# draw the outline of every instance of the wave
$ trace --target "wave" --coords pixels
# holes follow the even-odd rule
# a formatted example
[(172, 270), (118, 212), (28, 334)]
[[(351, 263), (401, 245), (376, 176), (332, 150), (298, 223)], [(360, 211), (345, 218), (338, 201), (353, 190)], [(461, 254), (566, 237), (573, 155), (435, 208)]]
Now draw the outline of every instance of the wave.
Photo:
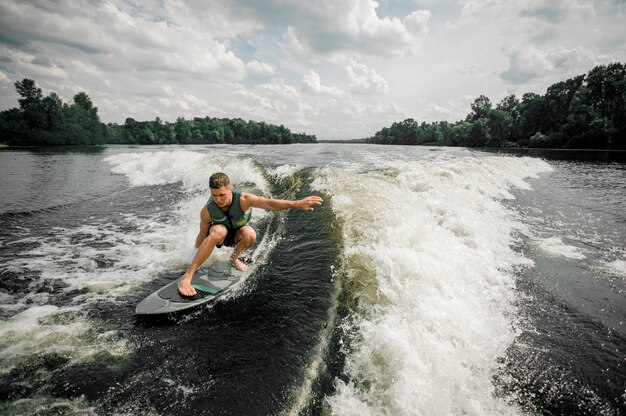
[[(6, 299), (0, 311), (11, 317), (1, 323), (0, 363), (5, 371), (41, 352), (62, 354), (71, 360), (84, 360), (104, 350), (123, 356), (133, 353), (133, 344), (114, 328), (95, 328), (87, 308), (96, 304), (129, 303), (142, 290), (154, 289), (155, 280), (176, 278), (193, 256), (200, 207), (206, 202), (209, 175), (224, 170), (236, 185), (261, 195), (292, 198), (313, 175), (312, 190), (328, 195), (333, 217), (318, 224), (340, 234), (329, 239), (340, 253), (339, 266), (332, 273), (328, 315), (299, 386), (294, 386), (292, 414), (301, 412), (315, 397), (320, 372), (337, 371), (333, 390), (324, 401), (332, 414), (511, 414), (517, 411), (494, 394), (493, 379), (499, 358), (517, 335), (514, 281), (515, 269), (530, 262), (515, 250), (516, 232), (525, 230), (522, 221), (506, 202), (513, 188), (529, 189), (528, 179), (551, 169), (546, 163), (535, 159), (504, 157), (460, 157), (447, 152), (432, 152), (417, 161), (408, 155), (364, 153), (351, 162), (336, 162), (311, 168), (307, 163), (262, 163), (236, 149), (207, 149), (121, 153), (104, 158), (113, 173), (123, 177), (130, 188), (149, 187), (133, 195), (122, 191), (120, 198), (145, 198), (144, 205), (155, 206), (180, 187), (169, 207), (148, 212), (127, 212), (113, 222), (103, 218), (84, 218), (76, 226), (56, 228), (39, 238), (25, 234), (1, 244), (24, 247), (18, 258), (8, 260), (0, 271), (26, 271), (37, 276), (22, 298)], [(258, 263), (266, 262), (279, 238), (281, 220), (268, 224), (272, 214), (255, 209), (253, 223), (264, 235), (255, 254)], [(343, 367), (336, 369), (327, 360), (339, 331)], [(225, 260), (231, 252), (216, 250), (215, 257)], [(300, 234), (305, 224), (291, 225)], [(302, 246), (297, 255), (307, 255), (308, 248)], [(335, 317), (343, 318), (337, 328)], [(63, 302), (54, 299), (65, 295)]]
[(341, 224), (344, 245), (341, 271), (349, 312), (341, 325), (345, 367), (335, 380), (336, 392), (325, 399), (332, 414), (343, 415), (450, 414), (517, 414), (517, 409), (508, 405), (505, 399), (494, 396), (493, 377), (498, 367), (498, 359), (517, 336), (514, 280), (516, 268), (531, 263), (514, 249), (517, 233), (525, 228), (522, 221), (503, 201), (513, 198), (511, 188), (529, 189), (526, 180), (551, 169), (544, 161), (527, 158), (497, 157), (467, 157), (455, 159), (433, 155), (428, 160), (410, 161), (403, 157), (371, 156), (362, 162), (332, 164), (320, 169), (312, 187), (332, 195), (332, 207)]
[[(0, 344), (0, 369), (7, 371), (22, 362), (27, 362), (36, 352), (64, 354), (78, 361), (105, 349), (116, 354), (130, 354), (133, 350), (126, 340), (111, 333), (94, 340), (93, 323), (88, 308), (98, 304), (127, 303), (130, 296), (159, 277), (173, 278), (178, 276), (194, 255), (193, 245), (197, 233), (199, 213), (208, 196), (208, 173), (220, 170), (229, 172), (235, 183), (245, 183), (248, 189), (267, 190), (268, 184), (251, 160), (222, 152), (217, 155), (180, 150), (172, 152), (122, 153), (105, 158), (114, 173), (124, 175), (131, 187), (180, 183), (183, 189), (180, 200), (166, 210), (157, 209), (150, 212), (109, 213), (108, 203), (102, 207), (100, 215), (87, 218), (77, 217), (75, 225), (49, 226), (38, 237), (29, 229), (2, 241), (2, 246), (13, 253), (4, 259), (0, 272), (4, 275), (32, 276), (29, 280), (19, 277), (23, 287), (13, 289), (0, 306), (0, 314), (7, 319), (0, 323), (3, 340)], [(158, 186), (149, 193), (137, 193), (136, 198), (152, 198), (142, 204), (153, 204), (161, 197), (166, 198), (172, 187)], [(4, 213), (3, 216), (28, 216), (36, 213), (55, 214), (55, 208), (46, 208), (25, 213)], [(259, 240), (264, 249), (251, 254), (264, 257), (263, 250), (271, 250), (273, 239), (266, 237)], [(267, 232), (264, 212), (255, 212), (253, 222)], [(216, 259), (226, 260), (231, 252), (226, 249), (218, 250), (213, 254)], [(142, 206), (132, 201), (120, 201), (122, 209), (127, 204)], [(121, 191), (120, 197), (133, 198), (132, 194)]]
[(138, 153), (126, 153), (109, 156), (103, 160), (112, 165), (112, 173), (124, 175), (132, 186), (160, 185), (180, 182), (186, 191), (201, 191), (207, 193), (209, 176), (216, 172), (226, 172), (234, 184), (254, 184), (261, 187), (262, 192), (268, 193), (267, 184), (260, 171), (256, 168), (252, 159), (244, 157), (235, 152), (224, 149), (217, 151), (202, 153), (182, 149), (174, 151), (169, 151)]

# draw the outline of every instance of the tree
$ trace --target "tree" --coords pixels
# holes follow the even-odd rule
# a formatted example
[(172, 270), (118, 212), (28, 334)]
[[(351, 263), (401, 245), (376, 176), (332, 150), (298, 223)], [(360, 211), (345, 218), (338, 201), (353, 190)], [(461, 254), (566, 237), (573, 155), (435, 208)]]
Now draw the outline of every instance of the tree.
[(97, 109), (88, 95), (84, 92), (77, 93), (70, 104), (64, 103), (54, 91), (44, 98), (41, 90), (33, 80), (25, 79), (14, 84), (19, 95), (20, 108), (14, 108), (0, 112), (0, 142), (14, 145), (77, 145), (111, 143), (144, 144), (179, 143), (267, 143), (316, 142), (316, 137), (302, 133), (295, 135), (285, 126), (251, 121), (247, 122), (239, 118), (235, 119), (200, 117), (189, 120), (179, 117), (175, 123), (164, 122), (157, 116), (154, 121), (138, 121), (128, 116), (122, 126), (112, 122), (106, 125), (100, 122)]
[(391, 144), (425, 144), (434, 137), (441, 137), (445, 143), (455, 146), (505, 146), (509, 145), (546, 147), (626, 149), (626, 63), (613, 63), (593, 68), (587, 75), (582, 75), (551, 85), (543, 96), (535, 93), (525, 93), (519, 101), (515, 95), (506, 96), (493, 108), (488, 97), (481, 95), (471, 104), (471, 111), (463, 121), (451, 124), (445, 122), (417, 125), (411, 118), (399, 123), (395, 122), (389, 127), (384, 127), (367, 140), (372, 143)]
[(472, 112), (468, 115), (469, 119), (468, 121), (475, 121), (481, 118), (488, 118), (489, 114), (491, 110), (492, 106), (490, 99), (484, 95), (480, 95), (471, 105)]
[(179, 143), (184, 144), (191, 142), (191, 129), (189, 123), (187, 123), (183, 117), (177, 117), (174, 128), (176, 141)]
[(78, 144), (82, 145), (95, 144), (100, 144), (102, 141), (102, 130), (96, 107), (94, 107), (92, 102), (88, 95), (84, 92), (80, 92), (73, 97), (73, 103), (70, 107), (71, 130), (73, 131), (73, 135), (69, 138), (69, 144)]
[(141, 144), (156, 144), (157, 140), (154, 134), (147, 124), (141, 131), (140, 133), (139, 142)]
[(450, 127), (448, 139), (452, 146), (465, 146), (468, 141), (469, 136), (472, 128), (472, 123), (466, 121), (462, 121)]
[(524, 146), (528, 145), (530, 139), (535, 133), (547, 131), (546, 107), (544, 98), (538, 94), (532, 93), (526, 93), (523, 96), (519, 106), (520, 114), (516, 124), (515, 135), (515, 139), (520, 145)]
[(472, 122), (467, 141), (462, 145), (472, 147), (479, 147), (486, 146), (491, 140), (491, 133), (489, 127), (489, 120), (486, 118), (480, 118)]
[(41, 89), (37, 87), (35, 81), (31, 79), (23, 79), (22, 81), (18, 81), (14, 84), (17, 92), (22, 98), (18, 99), (21, 109), (25, 109), (29, 107), (38, 105), (41, 101), (43, 97)]
[(518, 107), (519, 105), (519, 101), (515, 95), (509, 95), (501, 100), (497, 105), (496, 109), (510, 114), (514, 121), (519, 115), (519, 111)]
[(508, 112), (500, 109), (497, 109), (490, 111), (488, 127), (489, 127), (490, 138), (487, 143), (488, 146), (493, 147), (499, 147), (508, 142), (512, 142), (513, 125), (514, 121), (513, 116)]

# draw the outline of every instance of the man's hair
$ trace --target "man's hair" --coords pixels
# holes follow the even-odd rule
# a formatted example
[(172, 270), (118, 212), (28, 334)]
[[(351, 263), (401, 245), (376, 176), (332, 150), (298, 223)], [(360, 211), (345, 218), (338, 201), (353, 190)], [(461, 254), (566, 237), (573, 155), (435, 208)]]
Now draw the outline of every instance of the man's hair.
[(217, 189), (223, 186), (228, 186), (230, 183), (230, 179), (225, 173), (220, 172), (212, 174), (210, 178), (209, 183), (210, 188)]

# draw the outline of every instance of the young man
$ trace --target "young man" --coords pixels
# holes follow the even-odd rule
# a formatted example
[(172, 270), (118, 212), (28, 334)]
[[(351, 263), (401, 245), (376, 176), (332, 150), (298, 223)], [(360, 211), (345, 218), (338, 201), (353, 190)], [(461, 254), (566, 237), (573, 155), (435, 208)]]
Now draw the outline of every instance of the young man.
[(313, 205), (319, 205), (324, 201), (318, 196), (311, 196), (297, 201), (270, 199), (258, 196), (232, 188), (228, 176), (223, 173), (215, 173), (210, 178), (209, 182), (211, 197), (201, 211), (201, 218), (200, 229), (195, 244), (197, 251), (193, 260), (179, 282), (178, 289), (183, 296), (192, 296), (196, 294), (196, 290), (191, 285), (192, 277), (197, 270), (211, 254), (214, 248), (224, 246), (235, 246), (230, 259), (233, 266), (239, 270), (245, 270), (246, 265), (239, 260), (240, 253), (253, 245), (256, 239), (256, 234), (253, 228), (248, 225), (253, 207), (274, 211), (295, 208), (304, 211), (313, 211)]

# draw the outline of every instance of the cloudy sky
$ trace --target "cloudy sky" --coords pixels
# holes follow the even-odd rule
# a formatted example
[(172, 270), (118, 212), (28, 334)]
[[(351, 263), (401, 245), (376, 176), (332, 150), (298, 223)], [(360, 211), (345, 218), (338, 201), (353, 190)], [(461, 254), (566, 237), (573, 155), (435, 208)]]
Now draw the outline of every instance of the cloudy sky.
[(151, 0), (141, 1), (123, 0), (21, 1), (1, 0), (0, 5), (0, 110), (18, 106), (13, 82), (32, 77), (46, 94), (54, 90), (67, 102), (79, 91), (86, 91), (98, 108), (101, 121), (123, 123), (126, 118), (174, 121), (179, 116), (237, 117), (286, 125), (295, 132), (315, 133), (319, 139), (350, 139), (371, 136), (381, 128), (410, 117), (419, 121), (458, 120), (470, 112), (470, 103), (482, 93), (495, 103), (508, 94), (543, 93), (550, 84), (587, 72), (596, 65), (626, 60), (626, 0), (329, 0)]

